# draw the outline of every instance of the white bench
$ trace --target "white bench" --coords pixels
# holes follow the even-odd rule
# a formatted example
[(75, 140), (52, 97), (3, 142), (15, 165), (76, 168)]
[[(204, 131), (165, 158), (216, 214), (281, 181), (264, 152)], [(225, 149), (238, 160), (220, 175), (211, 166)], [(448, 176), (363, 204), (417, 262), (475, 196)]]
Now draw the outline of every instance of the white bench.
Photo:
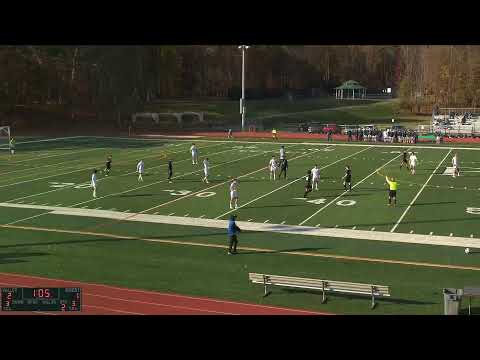
[(382, 297), (390, 297), (390, 291), (388, 286), (370, 284), (336, 281), (315, 279), (294, 277), (274, 275), (253, 273), (249, 273), (249, 279), (252, 283), (263, 284), (265, 292), (264, 297), (268, 295), (268, 286), (278, 286), (294, 288), (318, 290), (322, 290), (322, 303), (326, 302), (326, 292), (333, 292), (347, 294), (362, 295), (371, 296), (372, 301), (371, 306), (372, 310), (375, 306), (375, 298)]

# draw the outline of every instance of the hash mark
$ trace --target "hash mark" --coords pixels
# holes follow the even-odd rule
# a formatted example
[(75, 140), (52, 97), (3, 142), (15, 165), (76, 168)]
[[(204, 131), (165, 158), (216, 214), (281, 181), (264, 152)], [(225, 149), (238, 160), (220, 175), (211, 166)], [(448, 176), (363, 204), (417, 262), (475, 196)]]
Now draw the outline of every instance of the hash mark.
[(188, 213), (183, 216), (185, 217), (189, 216), (189, 213)]
[(282, 221), (281, 224), (285, 224), (286, 221)]
[(253, 220), (251, 219), (246, 220), (249, 222), (250, 222)]
[(267, 223), (271, 220), (268, 219), (263, 222), (266, 223)]
[(175, 214), (175, 212), (171, 213), (168, 215), (171, 216)]

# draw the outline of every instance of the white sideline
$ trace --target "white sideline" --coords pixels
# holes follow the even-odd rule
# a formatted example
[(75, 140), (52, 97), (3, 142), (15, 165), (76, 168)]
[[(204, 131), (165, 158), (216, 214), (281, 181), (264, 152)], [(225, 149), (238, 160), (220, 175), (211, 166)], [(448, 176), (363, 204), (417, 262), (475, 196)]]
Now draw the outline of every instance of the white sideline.
[[(344, 195), (350, 191), (345, 191), (342, 193), (334, 199), (318, 210), (313, 214), (301, 222), (299, 225), (302, 225), (321, 212)], [(359, 185), (372, 176), (378, 171), (396, 159), (401, 156), (401, 154), (396, 156), (390, 160), (386, 163), (379, 167), (371, 173), (361, 180), (354, 185), (353, 184), (352, 189)]]
[[(304, 179), (304, 175), (280, 187), (273, 190), (254, 199), (240, 206), (236, 209), (231, 210), (220, 215), (214, 218), (218, 219), (226, 215), (252, 203), (267, 196), (288, 186), (302, 179)], [(358, 154), (362, 152), (370, 149), (371, 148), (366, 148), (354, 153), (349, 155), (343, 158), (324, 166), (320, 168), (322, 170), (331, 166), (339, 162), (349, 158)], [(316, 152), (320, 151), (322, 150), (318, 150)]]
[[(356, 230), (336, 228), (321, 228), (306, 226), (288, 225), (268, 223), (259, 223), (244, 221), (237, 221), (237, 223), (244, 231), (254, 231), (315, 236), (378, 241), (414, 244), (480, 248), (480, 239), (450, 236), (426, 235), (364, 230)], [(227, 220), (208, 219), (189, 217), (145, 214), (135, 213), (128, 213), (117, 211), (61, 207), (6, 203), (0, 203), (0, 207), (23, 208), (42, 210), (49, 211), (45, 214), (101, 218), (124, 221), (190, 226), (225, 229), (227, 225)], [(128, 218), (124, 215), (130, 215)]]
[(443, 159), (442, 159), (419, 191), (416, 195), (412, 200), (406, 209), (390, 231), (392, 233), (393, 233), (406, 215), (412, 206), (423, 191), (433, 176), (437, 171), (438, 169), (443, 163), (448, 156), (452, 151), (452, 149), (450, 149)]
[[(320, 145), (341, 146), (364, 147), (368, 146), (384, 148), (399, 148), (404, 149), (406, 146), (406, 144), (399, 145), (383, 144), (375, 144), (367, 143), (363, 144), (359, 143), (335, 143), (331, 144), (324, 142), (290, 142), (286, 141), (285, 144), (298, 145), (311, 145), (316, 146)], [(413, 146), (414, 148), (425, 149), (433, 149), (440, 150), (444, 149), (463, 150), (471, 150), (480, 151), (480, 147), (466, 147), (444, 146), (433, 146), (412, 144), (408, 144), (408, 146)], [(210, 140), (202, 138), (197, 140), (208, 143), (211, 142), (230, 144), (273, 144), (272, 141), (254, 141), (228, 140)], [(90, 136), (94, 138), (119, 139), (132, 140), (132, 138), (111, 137), (105, 136)], [(161, 141), (159, 140), (153, 139), (135, 138), (135, 140), (152, 141)], [(176, 141), (181, 142), (191, 142), (191, 140), (175, 139)], [(292, 140), (290, 139), (282, 139), (285, 140)]]

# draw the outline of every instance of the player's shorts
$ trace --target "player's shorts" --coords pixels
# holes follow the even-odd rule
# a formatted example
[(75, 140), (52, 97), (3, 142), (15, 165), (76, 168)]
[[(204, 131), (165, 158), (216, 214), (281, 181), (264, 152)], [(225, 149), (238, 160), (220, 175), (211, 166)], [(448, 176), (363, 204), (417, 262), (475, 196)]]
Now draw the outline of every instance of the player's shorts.
[(207, 170), (206, 172), (204, 169), (204, 174), (206, 178), (209, 174), (209, 171)]
[(231, 199), (238, 198), (238, 194), (237, 191), (233, 190), (235, 191), (231, 191), (230, 194)]
[(394, 198), (395, 197), (396, 199), (396, 190), (389, 190), (389, 196), (390, 198)]
[(404, 163), (408, 164), (408, 160), (404, 158), (402, 161), (402, 163)]
[(109, 170), (111, 169), (111, 164), (110, 163), (106, 163), (106, 169), (110, 169)]
[(346, 177), (345, 179), (345, 183), (351, 183), (351, 177)]
[(318, 182), (320, 179), (319, 175), (318, 177), (313, 177), (312, 180), (313, 183)]
[(270, 172), (276, 172), (277, 168), (275, 167), (270, 167)]
[(312, 186), (310, 185), (306, 185), (305, 188), (306, 193), (307, 192), (312, 191)]

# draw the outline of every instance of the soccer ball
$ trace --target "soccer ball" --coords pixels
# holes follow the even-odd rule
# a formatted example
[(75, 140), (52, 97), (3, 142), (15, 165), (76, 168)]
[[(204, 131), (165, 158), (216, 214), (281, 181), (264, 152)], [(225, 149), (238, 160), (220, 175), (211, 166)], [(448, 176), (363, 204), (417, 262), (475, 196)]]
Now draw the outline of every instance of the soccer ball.
[(470, 253), (470, 249), (468, 248), (469, 247), (465, 248), (465, 253), (468, 254)]

